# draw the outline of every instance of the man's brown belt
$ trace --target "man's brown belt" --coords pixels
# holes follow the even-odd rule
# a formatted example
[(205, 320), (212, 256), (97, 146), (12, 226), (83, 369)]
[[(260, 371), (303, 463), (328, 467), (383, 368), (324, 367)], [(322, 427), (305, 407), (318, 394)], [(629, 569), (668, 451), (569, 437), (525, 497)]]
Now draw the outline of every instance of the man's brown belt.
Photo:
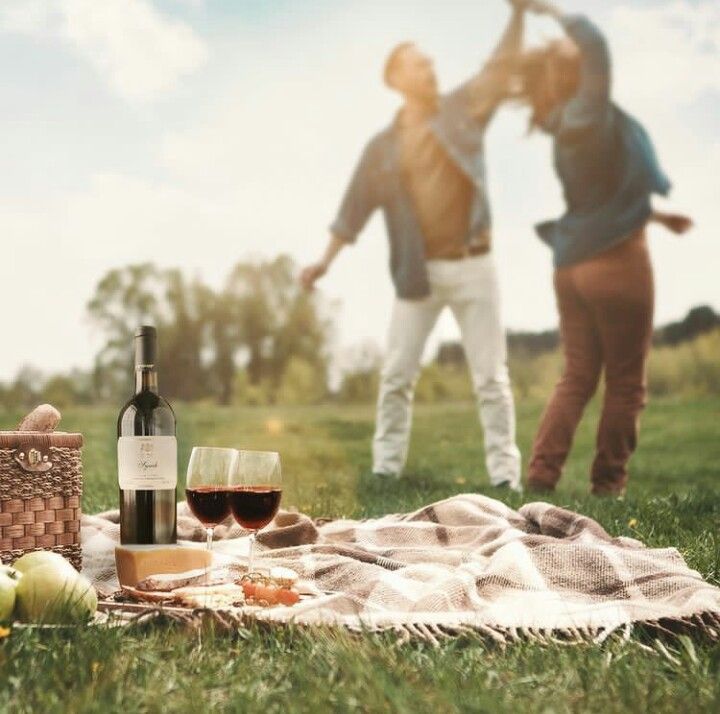
[(433, 259), (437, 260), (444, 260), (455, 261), (488, 253), (490, 249), (488, 245), (476, 245), (474, 246), (467, 246), (464, 250), (449, 254), (440, 256)]

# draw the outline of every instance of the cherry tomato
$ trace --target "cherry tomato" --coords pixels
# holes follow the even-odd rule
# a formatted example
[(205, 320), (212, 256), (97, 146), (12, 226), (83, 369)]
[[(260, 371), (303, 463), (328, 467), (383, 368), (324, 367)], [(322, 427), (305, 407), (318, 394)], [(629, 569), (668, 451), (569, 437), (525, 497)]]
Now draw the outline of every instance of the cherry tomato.
[(246, 598), (253, 598), (255, 595), (257, 587), (256, 583), (250, 581), (242, 582), (242, 587)]
[(270, 604), (277, 604), (278, 588), (270, 585), (258, 585), (255, 591), (254, 599), (264, 601)]
[(279, 589), (278, 598), (278, 602), (284, 605), (289, 606), (293, 605), (299, 601), (299, 594), (297, 591), (285, 588)]

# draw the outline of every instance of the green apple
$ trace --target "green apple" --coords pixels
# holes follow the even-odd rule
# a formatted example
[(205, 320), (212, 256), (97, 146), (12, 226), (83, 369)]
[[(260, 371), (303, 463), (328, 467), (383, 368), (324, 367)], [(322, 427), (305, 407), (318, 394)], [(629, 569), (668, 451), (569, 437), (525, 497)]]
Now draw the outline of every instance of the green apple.
[(19, 581), (11, 576), (3, 569), (0, 573), (0, 622), (5, 622), (11, 619), (14, 610), (16, 599), (16, 588)]
[(25, 572), (19, 581), (16, 590), (16, 607), (21, 621), (50, 624), (64, 624), (88, 621), (94, 614), (97, 608), (97, 594), (90, 582), (70, 567), (45, 564), (34, 567)]
[(9, 565), (1, 564), (0, 562), (0, 574), (3, 574), (15, 580), (17, 580), (21, 577), (22, 573), (18, 571), (13, 567)]
[(13, 563), (13, 568), (22, 573), (26, 573), (38, 566), (52, 566), (59, 569), (66, 568), (71, 570), (75, 573), (77, 572), (68, 560), (58, 553), (51, 551), (40, 550), (29, 552), (22, 556)]

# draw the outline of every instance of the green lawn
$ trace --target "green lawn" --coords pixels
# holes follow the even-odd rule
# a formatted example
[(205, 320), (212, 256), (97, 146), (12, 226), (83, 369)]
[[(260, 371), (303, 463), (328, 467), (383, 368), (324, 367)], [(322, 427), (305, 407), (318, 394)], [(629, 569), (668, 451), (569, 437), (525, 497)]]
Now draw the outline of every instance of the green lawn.
[[(83, 629), (67, 634), (17, 630), (0, 642), (0, 711), (9, 711), (227, 711), (542, 711), (551, 712), (720, 711), (720, 646), (686, 638), (647, 650), (634, 643), (609, 642), (602, 647), (519, 645), (502, 650), (475, 638), (451, 641), (436, 649), (420, 644), (399, 645), (386, 636), (353, 637), (286, 630), (241, 632), (233, 638), (207, 632), (192, 635), (173, 628), (156, 626), (142, 631)], [(378, 490), (368, 476), (372, 413), (369, 407), (219, 409), (213, 406), (178, 406), (181, 470), (194, 443), (277, 449), (282, 453), (285, 479), (284, 504), (318, 515), (361, 516), (404, 510), (462, 491), (488, 492), (479, 429), (471, 404), (417, 407), (408, 477), (391, 490)], [(596, 421), (594, 406), (579, 431), (576, 447), (554, 501), (598, 519), (613, 534), (634, 535), (652, 546), (675, 545), (708, 580), (720, 585), (720, 403), (709, 400), (654, 400), (644, 417), (640, 448), (633, 462), (629, 491), (625, 500), (605, 501), (588, 496), (587, 472)], [(68, 410), (62, 427), (86, 435), (84, 508), (88, 512), (116, 506), (114, 411), (100, 409)], [(526, 457), (542, 405), (534, 402), (518, 404), (519, 443)], [(2, 423), (14, 423), (16, 415), (4, 415)], [(510, 497), (514, 507), (528, 498)]]

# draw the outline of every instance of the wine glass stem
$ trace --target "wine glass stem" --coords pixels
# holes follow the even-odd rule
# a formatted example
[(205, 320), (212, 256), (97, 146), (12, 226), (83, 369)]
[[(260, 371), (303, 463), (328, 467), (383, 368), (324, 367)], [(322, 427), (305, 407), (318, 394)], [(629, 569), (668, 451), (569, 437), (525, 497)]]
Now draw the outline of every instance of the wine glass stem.
[(255, 531), (252, 531), (249, 537), (249, 543), (248, 566), (248, 573), (254, 572), (253, 568), (254, 566), (254, 549), (256, 533)]
[[(212, 550), (213, 535), (214, 531), (213, 527), (206, 527), (206, 547), (209, 552), (213, 551)], [(211, 562), (205, 570), (205, 581), (206, 585), (209, 585), (210, 579), (210, 573), (212, 566)]]

